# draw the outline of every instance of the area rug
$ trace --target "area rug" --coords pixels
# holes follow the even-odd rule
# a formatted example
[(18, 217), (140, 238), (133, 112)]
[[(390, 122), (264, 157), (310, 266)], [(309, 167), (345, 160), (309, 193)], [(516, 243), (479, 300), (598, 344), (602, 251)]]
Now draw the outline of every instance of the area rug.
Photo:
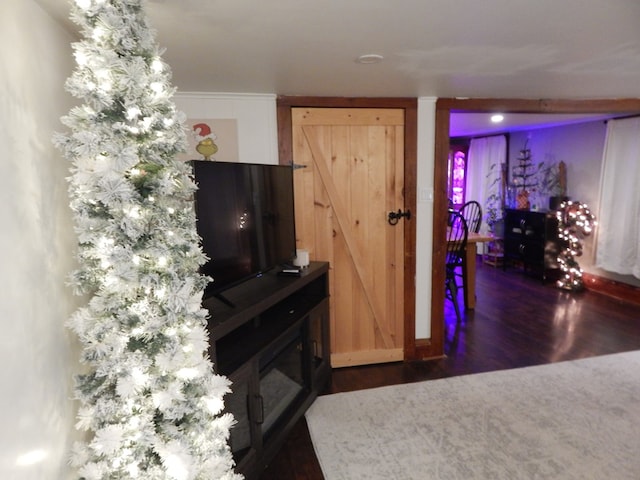
[(521, 479), (586, 480), (640, 480), (640, 350), (548, 365), (485, 373), (322, 396), (318, 397), (306, 414), (312, 442), (326, 480), (457, 480), (514, 480)]

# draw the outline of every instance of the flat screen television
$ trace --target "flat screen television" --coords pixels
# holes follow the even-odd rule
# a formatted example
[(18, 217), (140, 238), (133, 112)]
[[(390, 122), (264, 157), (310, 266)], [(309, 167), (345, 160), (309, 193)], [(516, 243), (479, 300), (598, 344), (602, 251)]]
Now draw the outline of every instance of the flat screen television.
[(199, 189), (195, 192), (195, 205), (198, 233), (201, 238), (203, 251), (210, 258), (200, 271), (213, 279), (205, 290), (205, 298), (216, 295), (245, 280), (292, 261), (295, 255), (295, 226), (294, 213), (293, 170), (291, 166), (205, 161), (192, 161), (194, 179)]

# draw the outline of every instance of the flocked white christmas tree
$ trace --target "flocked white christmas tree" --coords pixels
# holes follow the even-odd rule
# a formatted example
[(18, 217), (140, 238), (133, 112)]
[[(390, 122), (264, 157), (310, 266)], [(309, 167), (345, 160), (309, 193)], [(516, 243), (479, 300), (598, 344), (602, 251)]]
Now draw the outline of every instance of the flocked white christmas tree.
[(77, 428), (88, 432), (86, 441), (75, 444), (71, 460), (81, 478), (89, 480), (121, 479), (237, 479), (228, 441), (233, 418), (223, 412), (223, 397), (230, 387), (227, 378), (215, 374), (207, 353), (206, 311), (201, 308), (202, 293), (208, 279), (197, 273), (205, 258), (199, 246), (192, 197), (195, 186), (191, 180), (189, 166), (174, 159), (185, 148), (184, 117), (174, 109), (169, 69), (161, 59), (154, 32), (149, 27), (141, 0), (76, 0), (71, 7), (71, 18), (80, 26), (83, 40), (73, 45), (77, 66), (67, 83), (67, 89), (84, 102), (62, 119), (70, 133), (56, 135), (55, 141), (72, 164), (69, 190), (78, 238), (79, 269), (71, 276), (76, 292), (90, 295), (88, 305), (75, 313), (68, 324), (81, 340), (87, 372), (77, 378), (76, 394), (80, 402)]

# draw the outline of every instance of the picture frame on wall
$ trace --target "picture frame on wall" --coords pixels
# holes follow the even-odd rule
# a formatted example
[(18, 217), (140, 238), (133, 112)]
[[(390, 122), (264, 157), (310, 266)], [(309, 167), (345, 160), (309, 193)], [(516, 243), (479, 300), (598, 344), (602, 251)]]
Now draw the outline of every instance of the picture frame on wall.
[(178, 158), (183, 161), (196, 160), (232, 162), (239, 162), (238, 134), (237, 123), (237, 119), (187, 119), (187, 125), (188, 129), (187, 134), (187, 151)]

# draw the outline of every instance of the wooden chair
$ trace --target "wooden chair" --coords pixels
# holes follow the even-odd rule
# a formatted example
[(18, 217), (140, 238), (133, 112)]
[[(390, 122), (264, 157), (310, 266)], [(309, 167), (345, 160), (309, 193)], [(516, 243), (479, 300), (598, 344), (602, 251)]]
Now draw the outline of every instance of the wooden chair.
[[(482, 224), (482, 208), (479, 202), (473, 200), (465, 202), (460, 208), (459, 212), (464, 218), (468, 228), (468, 232), (478, 233)], [(466, 275), (467, 269), (466, 265), (462, 265), (462, 269), (457, 274), (463, 278), (463, 285), (466, 285), (467, 281)], [(466, 256), (464, 256), (464, 263), (466, 260)]]
[[(478, 233), (482, 224), (482, 206), (474, 200), (470, 200), (463, 204), (458, 211), (464, 218), (464, 219), (467, 224), (468, 232)], [(462, 278), (462, 284), (467, 285), (467, 267), (465, 263), (467, 257), (464, 254), (460, 270), (456, 272), (458, 276)]]
[(468, 233), (468, 228), (464, 217), (458, 212), (449, 212), (449, 219), (450, 224), (447, 230), (447, 248), (445, 266), (446, 271), (445, 286), (445, 290), (446, 298), (452, 301), (455, 311), (458, 323), (461, 321), (460, 308), (458, 302), (458, 290), (460, 286), (457, 283), (456, 269), (460, 267), (465, 271), (464, 261), (466, 249)]
[(482, 222), (482, 208), (479, 202), (473, 200), (467, 202), (460, 207), (459, 211), (466, 221), (469, 232), (478, 233), (480, 229)]

